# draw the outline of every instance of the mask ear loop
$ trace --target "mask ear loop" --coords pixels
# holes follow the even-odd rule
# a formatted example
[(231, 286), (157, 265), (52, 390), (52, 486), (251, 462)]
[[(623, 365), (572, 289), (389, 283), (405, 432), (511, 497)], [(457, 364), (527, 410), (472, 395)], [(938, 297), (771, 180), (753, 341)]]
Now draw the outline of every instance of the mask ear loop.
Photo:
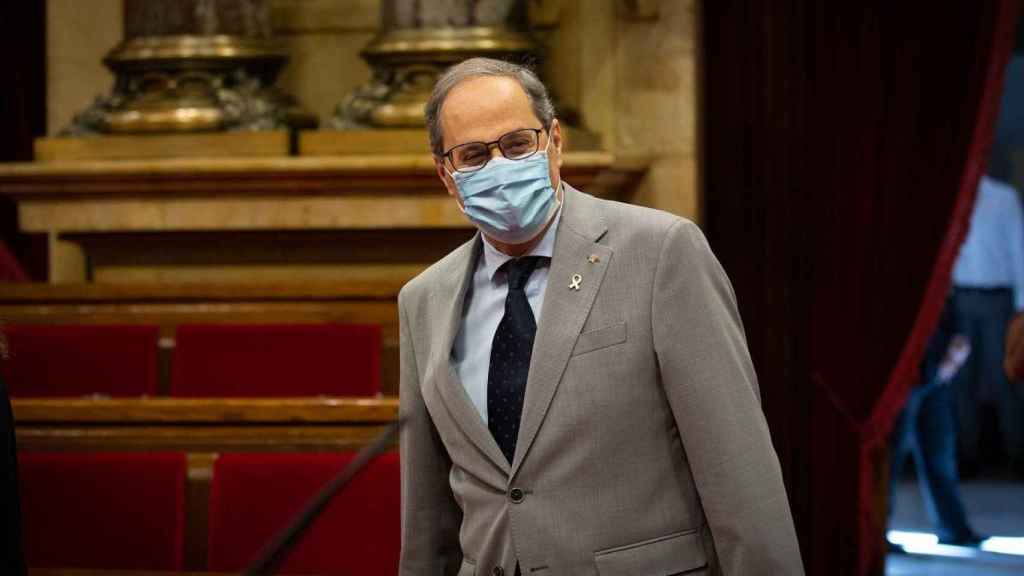
[(442, 168), (451, 180), (456, 189), (456, 193), (461, 201), (456, 202), (457, 205), (462, 213), (467, 214), (464, 206), (464, 200), (462, 197), (462, 192), (455, 177), (455, 173), (448, 170), (447, 163), (447, 157), (442, 159)]
[[(556, 198), (556, 207), (561, 207), (564, 199), (564, 194), (560, 195), (559, 192), (562, 192), (563, 184), (561, 180), (559, 180), (558, 188), (554, 191)], [(549, 151), (552, 139), (551, 137), (550, 128), (546, 130), (548, 139), (548, 141), (543, 152), (545, 156), (547, 156), (550, 161)]]

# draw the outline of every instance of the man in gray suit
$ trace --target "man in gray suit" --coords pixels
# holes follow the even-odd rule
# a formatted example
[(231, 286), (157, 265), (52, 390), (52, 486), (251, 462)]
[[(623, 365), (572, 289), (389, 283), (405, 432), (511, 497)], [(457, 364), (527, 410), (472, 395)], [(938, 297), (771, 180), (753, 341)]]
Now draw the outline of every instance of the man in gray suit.
[(407, 422), (401, 437), (403, 517), (401, 575), (664, 576), (673, 574), (802, 575), (801, 559), (779, 465), (759, 402), (757, 386), (730, 283), (695, 224), (667, 213), (594, 198), (560, 180), (562, 137), (547, 91), (532, 72), (514, 64), (474, 58), (450, 69), (438, 82), (427, 108), (428, 129), (439, 177), (479, 233), (402, 288), (399, 298), (401, 333), (401, 411)]

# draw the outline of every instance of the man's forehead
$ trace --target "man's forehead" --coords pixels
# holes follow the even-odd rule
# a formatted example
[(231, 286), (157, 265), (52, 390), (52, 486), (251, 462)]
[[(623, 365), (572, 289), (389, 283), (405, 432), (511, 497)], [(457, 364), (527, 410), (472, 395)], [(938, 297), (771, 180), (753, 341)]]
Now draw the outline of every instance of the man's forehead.
[(467, 79), (452, 88), (445, 100), (440, 114), (446, 147), (469, 141), (492, 140), (509, 131), (521, 128), (539, 126), (528, 96), (519, 83), (514, 78), (486, 76)]

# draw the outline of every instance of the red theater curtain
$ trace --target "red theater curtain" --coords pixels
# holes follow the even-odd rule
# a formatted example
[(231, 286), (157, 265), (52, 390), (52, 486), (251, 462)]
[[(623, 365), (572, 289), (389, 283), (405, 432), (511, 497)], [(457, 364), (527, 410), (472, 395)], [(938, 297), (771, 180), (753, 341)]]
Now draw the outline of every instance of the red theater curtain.
[[(33, 160), (33, 139), (46, 134), (46, 1), (27, 2), (7, 2), (0, 6), (0, 54), (4, 55), (3, 73), (0, 77), (0, 162)], [(9, 198), (0, 197), (0, 283), (29, 281), (30, 274), (44, 280), (46, 273), (46, 239), (40, 236), (30, 237), (18, 233), (16, 206)], [(23, 266), (23, 262), (29, 266), (28, 271)]]
[(1003, 70), (1013, 43), (1015, 1), (1008, 0), (930, 4), (903, 2), (751, 2), (744, 0), (702, 2), (702, 140), (705, 231), (735, 285), (760, 381), (764, 406), (784, 471), (809, 574), (873, 574), (883, 570), (885, 509), (881, 494), (885, 439), (914, 376), (927, 337), (936, 323), (959, 242), (963, 237), (997, 110)]

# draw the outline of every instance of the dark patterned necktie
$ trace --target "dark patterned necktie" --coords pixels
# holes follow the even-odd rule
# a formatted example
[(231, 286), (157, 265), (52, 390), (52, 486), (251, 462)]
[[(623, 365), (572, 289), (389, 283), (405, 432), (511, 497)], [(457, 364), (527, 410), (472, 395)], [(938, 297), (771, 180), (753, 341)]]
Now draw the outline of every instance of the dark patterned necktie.
[(487, 403), (488, 415), (488, 427), (509, 463), (513, 462), (536, 328), (536, 322), (525, 292), (525, 284), (543, 257), (525, 257), (508, 261), (502, 266), (506, 271), (508, 279), (508, 293), (506, 298), (504, 315), (495, 333), (492, 345), (488, 377)]

